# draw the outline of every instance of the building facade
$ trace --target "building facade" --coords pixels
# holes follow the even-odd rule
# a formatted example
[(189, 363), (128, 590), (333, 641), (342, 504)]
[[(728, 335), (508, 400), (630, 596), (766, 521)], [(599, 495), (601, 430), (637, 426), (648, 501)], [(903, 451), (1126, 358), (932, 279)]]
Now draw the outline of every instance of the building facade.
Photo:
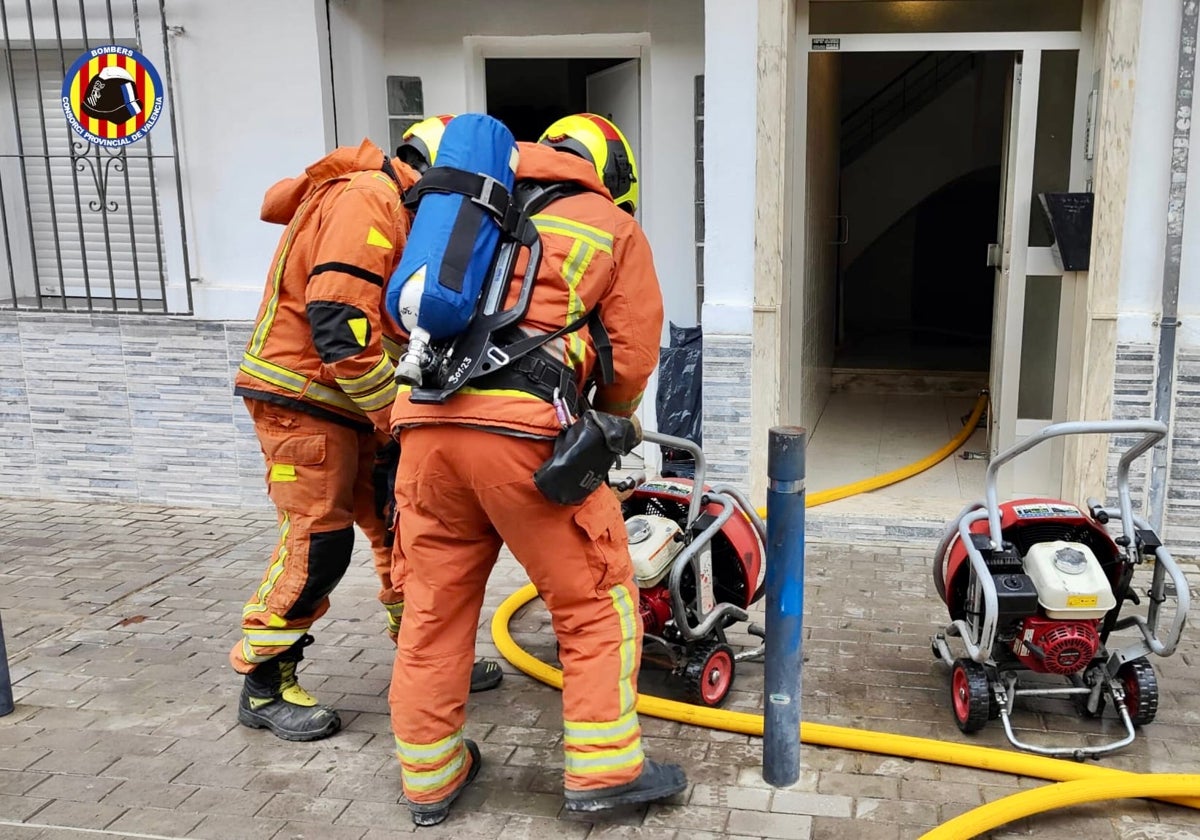
[[(1200, 308), (1200, 214), (1187, 171), (1196, 21), (1178, 0), (914, 0), (896, 3), (831, 0), (582, 0), (415, 3), (407, 0), (266, 0), (252, 4), (198, 2), (22, 3), (0, 2), (0, 230), (0, 377), (3, 475), (9, 495), (119, 499), (154, 504), (263, 505), (261, 455), (231, 383), (280, 229), (257, 220), (263, 192), (334, 147), (368, 138), (389, 149), (410, 122), (429, 115), (487, 109), (527, 140), (559, 113), (588, 109), (614, 115), (636, 145), (643, 177), (641, 219), (654, 248), (670, 323), (703, 327), (704, 445), (716, 475), (763, 494), (767, 430), (778, 423), (814, 427), (840, 378), (901, 372), (945, 384), (949, 370), (990, 391), (989, 448), (996, 452), (1055, 420), (1163, 416), (1173, 431), (1134, 489), (1158, 509), (1171, 545), (1200, 549), (1193, 511), (1200, 502), (1200, 333), (1191, 318)], [(165, 104), (148, 139), (117, 154), (72, 135), (61, 112), (61, 89), (75, 56), (109, 42), (136, 48), (162, 76)], [(1111, 466), (1111, 441), (1073, 438), (1007, 481), (1007, 489), (1082, 498), (1100, 492)], [(1084, 269), (1068, 259), (1041, 200), (1048, 195), (1093, 208)], [(846, 347), (865, 347), (896, 364), (846, 359)], [(958, 225), (975, 218), (991, 231)]]

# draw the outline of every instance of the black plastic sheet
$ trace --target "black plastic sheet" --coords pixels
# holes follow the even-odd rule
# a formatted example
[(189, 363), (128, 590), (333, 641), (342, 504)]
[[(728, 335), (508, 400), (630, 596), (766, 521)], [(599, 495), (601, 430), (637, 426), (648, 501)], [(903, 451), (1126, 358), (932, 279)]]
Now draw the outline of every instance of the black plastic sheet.
[[(698, 445), (702, 445), (702, 330), (700, 326), (680, 327), (672, 323), (669, 328), (670, 335), (669, 346), (660, 350), (659, 374), (656, 409), (658, 429), (660, 433), (686, 439)], [(663, 475), (689, 476), (694, 473), (694, 462), (689, 454), (663, 446)]]

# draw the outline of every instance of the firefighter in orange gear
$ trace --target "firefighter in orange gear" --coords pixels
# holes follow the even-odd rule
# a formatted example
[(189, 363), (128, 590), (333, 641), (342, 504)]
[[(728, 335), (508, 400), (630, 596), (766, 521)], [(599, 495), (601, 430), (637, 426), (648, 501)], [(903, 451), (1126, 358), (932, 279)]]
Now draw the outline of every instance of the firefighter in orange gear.
[[(382, 286), (398, 261), (411, 223), (400, 197), (420, 177), (409, 165), (389, 158), (367, 139), (357, 148), (341, 147), (306, 169), (303, 175), (276, 183), (266, 194), (261, 214), (264, 221), (286, 225), (271, 266), (261, 306), (236, 377), (235, 394), (243, 397), (265, 458), (268, 493), (278, 510), (279, 539), (262, 580), (242, 611), (242, 637), (230, 651), (231, 666), (245, 677), (238, 708), (238, 721), (253, 728), (266, 728), (283, 739), (305, 741), (326, 737), (340, 729), (340, 715), (300, 688), (295, 670), (312, 638), (308, 630), (329, 608), (329, 596), (350, 565), (356, 523), (369, 540), (393, 639), (403, 610), (402, 569), (395, 569), (386, 510), (393, 490), (378, 479), (395, 477), (387, 462), (396, 445), (388, 430), (395, 393), (394, 360), (401, 352), (395, 327), (382, 312)], [(497, 663), (480, 662), (473, 689), (494, 688), (502, 674)]]
[[(544, 251), (521, 333), (546, 335), (598, 309), (600, 321), (544, 344), (525, 364), (477, 379), (441, 404), (416, 404), (402, 387), (391, 416), (402, 450), (397, 489), (399, 540), (407, 557), (406, 606), (389, 697), (405, 796), (417, 826), (444, 821), (451, 803), (480, 770), (478, 746), (463, 737), (468, 682), (485, 585), (503, 543), (510, 548), (538, 588), (552, 616), (564, 672), (564, 793), (568, 810), (593, 811), (669, 797), (686, 789), (683, 770), (644, 758), (636, 704), (642, 630), (625, 526), (617, 497), (607, 486), (594, 490), (579, 507), (554, 503), (538, 491), (532, 475), (551, 455), (562, 427), (547, 391), (547, 381), (570, 381), (577, 397), (599, 361), (605, 331), (611, 343), (611, 381), (596, 387), (594, 409), (627, 418), (633, 414), (656, 364), (663, 319), (662, 300), (649, 245), (632, 213), (637, 201), (636, 167), (627, 141), (611, 123), (593, 115), (575, 115), (550, 128), (540, 144), (519, 144), (518, 182), (573, 183), (576, 193), (556, 199), (533, 217)], [(569, 379), (534, 380), (542, 368), (566, 371)], [(408, 702), (420, 691), (424, 703)]]

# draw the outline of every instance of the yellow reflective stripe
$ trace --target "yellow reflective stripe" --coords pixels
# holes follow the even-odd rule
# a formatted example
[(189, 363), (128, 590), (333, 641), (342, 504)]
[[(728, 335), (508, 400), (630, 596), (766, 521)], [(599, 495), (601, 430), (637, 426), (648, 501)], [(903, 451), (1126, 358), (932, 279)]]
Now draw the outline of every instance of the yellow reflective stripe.
[(277, 654), (258, 654), (251, 648), (246, 640), (243, 639), (241, 656), (247, 663), (254, 664), (259, 664), (267, 661), (273, 658)]
[(564, 743), (573, 746), (591, 746), (607, 744), (621, 741), (638, 732), (639, 726), (639, 719), (636, 712), (631, 712), (614, 721), (606, 722), (576, 722), (564, 721)]
[(635, 663), (636, 645), (636, 624), (633, 601), (628, 589), (623, 585), (619, 585), (610, 590), (610, 596), (620, 619), (621, 641), (619, 646), (621, 666), (619, 678), (620, 719), (635, 709), (636, 698), (632, 683), (632, 676)]
[(584, 240), (597, 249), (611, 255), (613, 246), (613, 234), (600, 229), (574, 220), (546, 214), (538, 214), (532, 218), (539, 233), (548, 233), (562, 235)]
[(382, 336), (382, 343), (384, 350), (394, 364), (403, 354), (405, 350), (405, 346), (398, 342), (386, 336)]
[(252, 647), (266, 647), (289, 646), (307, 633), (308, 628), (299, 628), (288, 630), (284, 630), (268, 628), (244, 628), (243, 632), (246, 642)]
[[(568, 306), (565, 324), (571, 324), (585, 313), (584, 303), (578, 292), (580, 283), (596, 251), (588, 242), (582, 239), (577, 239), (562, 266), (561, 273), (568, 289)], [(576, 330), (566, 336), (568, 351), (568, 361), (573, 368), (582, 365), (585, 359), (586, 346), (580, 331)]]
[(639, 395), (631, 401), (623, 402), (613, 402), (598, 400), (596, 407), (609, 412), (632, 412), (636, 410), (643, 400), (644, 393)]
[(436, 770), (428, 771), (412, 771), (402, 766), (402, 771), (405, 789), (411, 791), (425, 791), (440, 788), (448, 783), (463, 770), (466, 759), (466, 750), (460, 749), (458, 755), (445, 766)]
[(287, 548), (287, 539), (290, 532), (290, 514), (285, 511), (282, 515), (278, 548), (275, 560), (270, 567), (254, 598), (243, 608), (243, 616), (256, 612), (266, 611), (266, 601), (278, 577), (282, 574), (288, 553)]
[(266, 361), (247, 352), (244, 356), (240, 369), (247, 374), (263, 379), (284, 388), (300, 393), (308, 381), (306, 377), (282, 367)]
[[(467, 394), (479, 396), (514, 398), (542, 401), (539, 397), (530, 393), (512, 389), (484, 389), (466, 386), (455, 392), (457, 394)], [(397, 394), (409, 393), (412, 389), (412, 385), (401, 385), (397, 387)]]
[(393, 604), (386, 604), (384, 605), (388, 615), (387, 620), (388, 629), (392, 632), (398, 632), (403, 613), (404, 607), (404, 603), (400, 602)]
[(388, 381), (374, 393), (361, 396), (351, 397), (359, 408), (366, 412), (375, 411), (386, 407), (395, 401), (398, 391), (398, 387), (394, 381)]
[(564, 768), (569, 773), (583, 775), (604, 773), (628, 768), (644, 762), (644, 756), (640, 739), (625, 747), (583, 753), (567, 750), (564, 755)]
[(242, 658), (249, 663), (256, 664), (270, 660), (278, 654), (273, 652), (259, 653), (258, 649), (264, 648), (271, 649), (290, 647), (308, 632), (308, 628), (298, 628), (291, 630), (243, 628), (243, 638), (241, 646)]
[(445, 759), (462, 747), (463, 736), (461, 728), (449, 736), (431, 744), (419, 744), (403, 741), (397, 736), (395, 740), (397, 754), (401, 761), (412, 764), (431, 765)]
[(277, 313), (280, 296), (282, 278), (287, 257), (290, 251), (295, 234), (299, 227), (305, 211), (313, 197), (309, 197), (298, 209), (290, 224), (286, 239), (275, 267), (273, 278), (273, 290), (262, 320), (257, 325), (248, 351), (256, 355), (261, 353)]
[(344, 393), (314, 381), (310, 382), (303, 395), (314, 400), (347, 409), (356, 412), (357, 407), (352, 399), (348, 398)]
[(335, 380), (345, 393), (352, 397), (373, 392), (386, 383), (392, 380), (394, 373), (394, 367), (385, 354), (369, 371), (357, 377), (349, 378), (335, 377)]
[(250, 376), (305, 397), (355, 412), (360, 411), (353, 400), (342, 392), (311, 380), (295, 372), (254, 356), (247, 352), (239, 369)]

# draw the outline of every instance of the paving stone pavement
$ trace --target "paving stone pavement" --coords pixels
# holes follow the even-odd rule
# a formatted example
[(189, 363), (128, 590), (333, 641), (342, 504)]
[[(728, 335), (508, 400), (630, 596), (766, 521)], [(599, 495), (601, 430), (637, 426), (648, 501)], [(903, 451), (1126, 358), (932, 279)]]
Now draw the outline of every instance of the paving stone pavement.
[[(239, 681), (225, 662), (242, 604), (260, 576), (274, 536), (270, 513), (0, 500), (0, 606), (12, 669), (17, 710), (0, 721), (0, 839), (77, 840), (84, 838), (212, 838), (216, 840), (382, 840), (414, 831), (400, 793), (385, 700), (393, 656), (365, 550), (360, 547), (300, 671), (305, 686), (342, 710), (345, 729), (330, 740), (294, 745), (235, 723)], [(559, 694), (504, 665), (507, 675), (501, 689), (470, 698), (468, 734), (480, 743), (485, 764), (478, 782), (460, 798), (446, 824), (419, 832), (427, 838), (801, 838), (875, 840), (911, 838), (977, 805), (1041, 784), (1041, 780), (870, 753), (803, 746), (801, 780), (789, 790), (774, 790), (762, 781), (759, 739), (643, 717), (648, 754), (684, 762), (692, 785), (677, 800), (592, 821), (562, 812)], [(929, 634), (946, 621), (931, 582), (928, 545), (857, 549), (827, 543), (808, 547), (802, 712), (808, 721), (1007, 748), (999, 722), (968, 739), (950, 718), (947, 670), (929, 656)], [(1200, 773), (1200, 644), (1189, 630), (1177, 656), (1156, 662), (1162, 687), (1160, 716), (1128, 750), (1101, 763), (1135, 771)], [(1157, 801), (1122, 801), (1069, 809), (1009, 824), (995, 838), (1200, 838), (1200, 813)], [(1116, 720), (1084, 721), (1050, 701), (1021, 707), (1015, 723), (1038, 737), (1094, 741), (1114, 737)], [(487, 623), (499, 602), (527, 581), (514, 560), (505, 557), (493, 574), (478, 637), (478, 652), (496, 656)], [(513, 622), (514, 638), (543, 659), (554, 660), (554, 642), (544, 610), (535, 602)], [(741, 663), (729, 709), (761, 711), (763, 676), (761, 664)], [(642, 689), (673, 696), (662, 675), (646, 668)], [(1193, 591), (1200, 590), (1200, 568), (1188, 565)], [(731, 642), (749, 645), (752, 637), (734, 633)]]

